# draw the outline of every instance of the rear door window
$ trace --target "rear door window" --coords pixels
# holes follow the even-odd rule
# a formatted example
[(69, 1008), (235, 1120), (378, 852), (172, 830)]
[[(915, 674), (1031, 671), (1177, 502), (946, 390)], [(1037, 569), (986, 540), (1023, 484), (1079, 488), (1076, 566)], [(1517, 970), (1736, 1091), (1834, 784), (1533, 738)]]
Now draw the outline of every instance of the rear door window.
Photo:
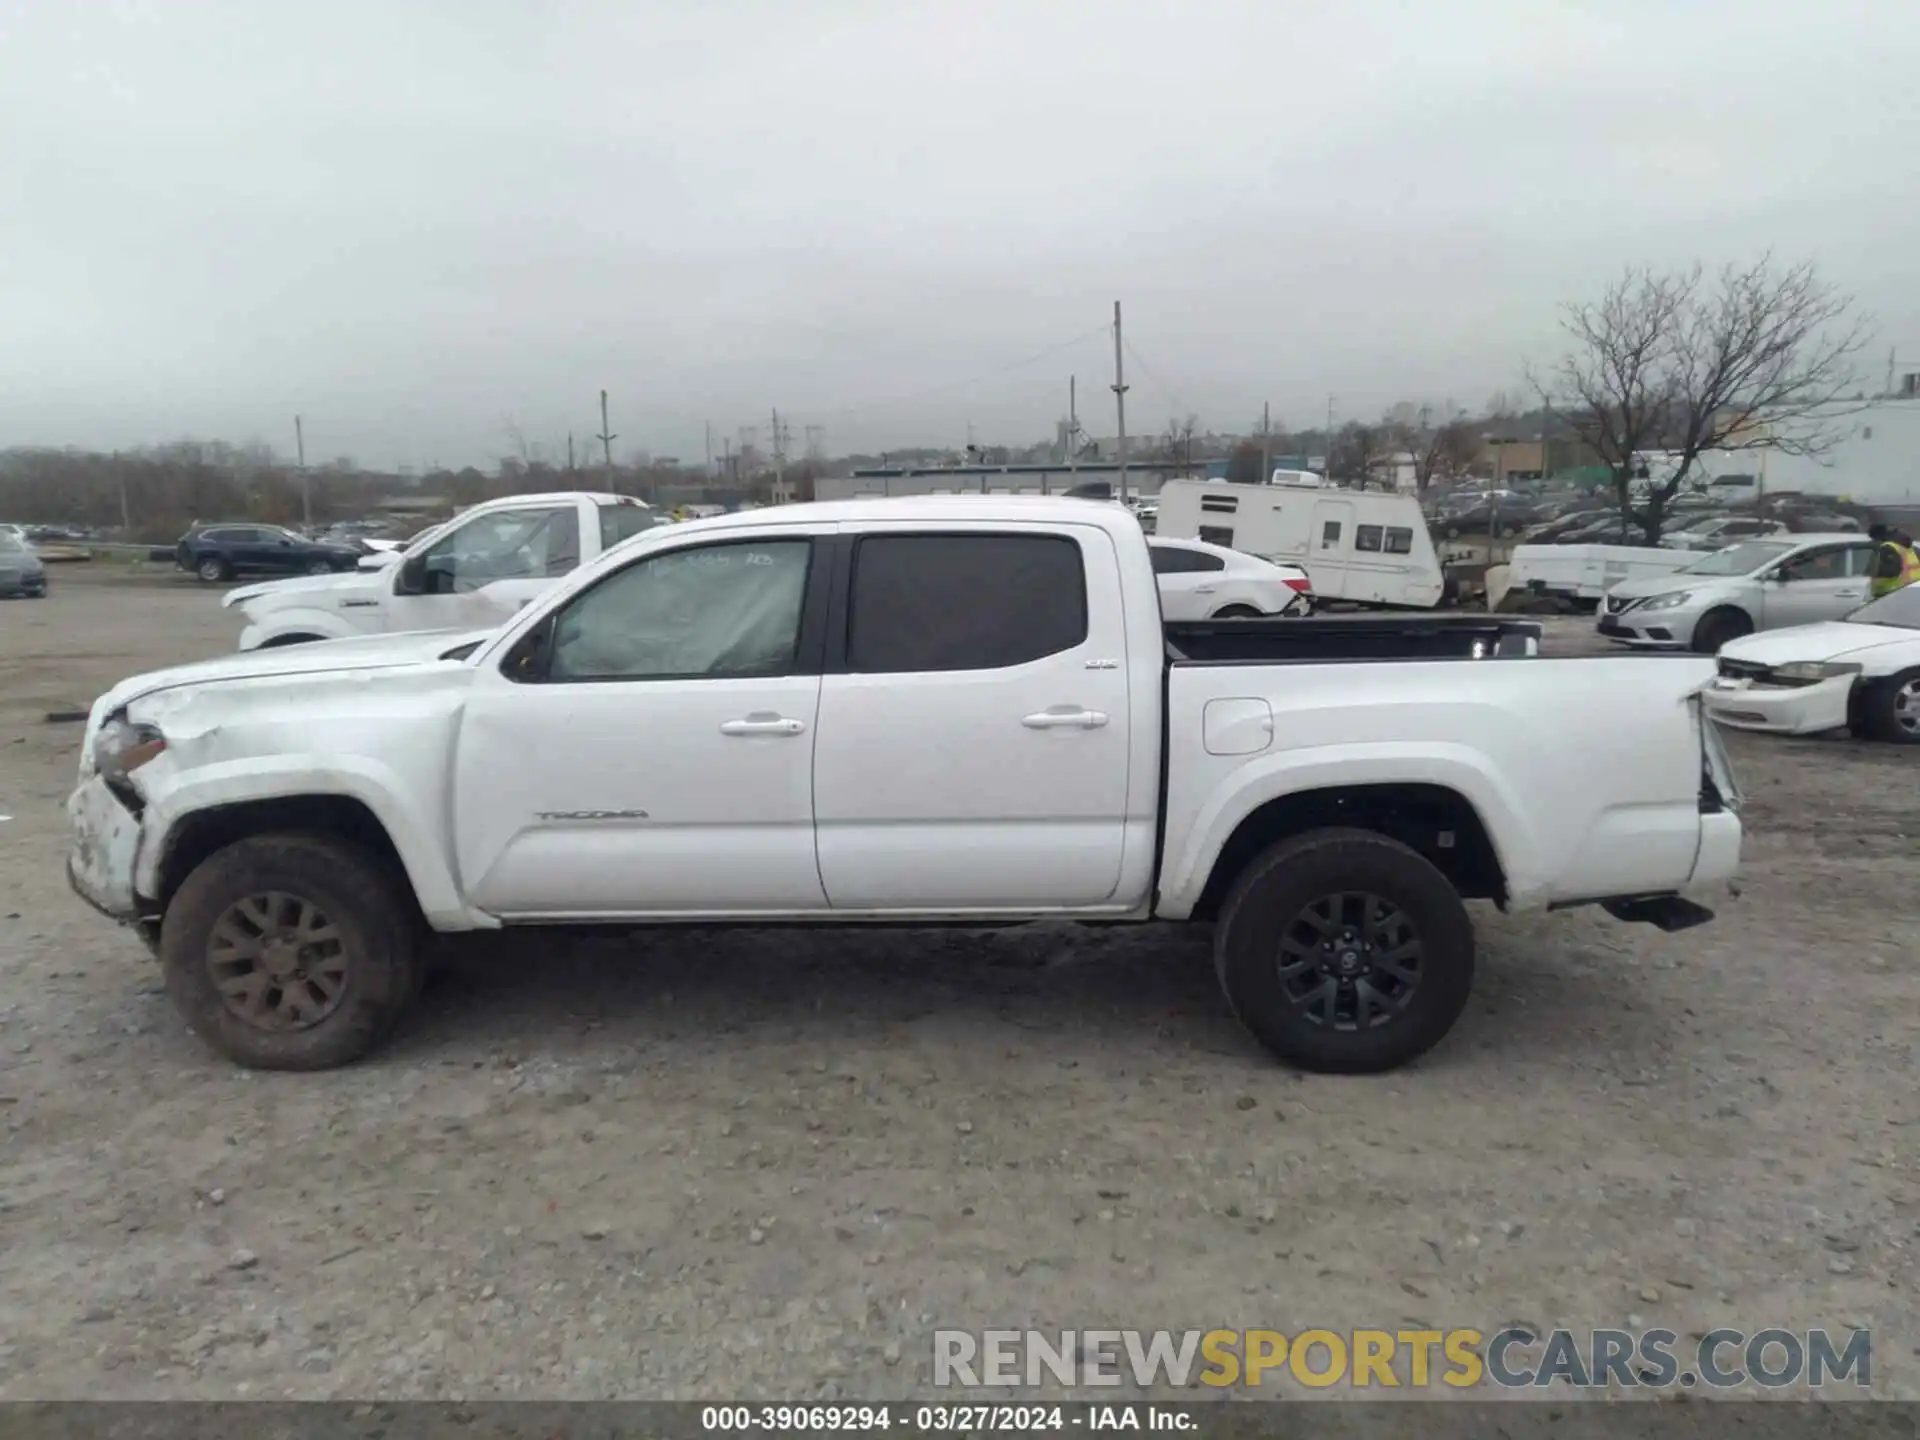
[(603, 551), (658, 524), (658, 517), (652, 510), (638, 505), (603, 505), (599, 509), (600, 543)]
[(1023, 664), (1079, 646), (1089, 635), (1085, 573), (1079, 544), (1066, 536), (1006, 534), (870, 535), (859, 540), (854, 556), (847, 641), (847, 666), (853, 673), (899, 673), (999, 669)]

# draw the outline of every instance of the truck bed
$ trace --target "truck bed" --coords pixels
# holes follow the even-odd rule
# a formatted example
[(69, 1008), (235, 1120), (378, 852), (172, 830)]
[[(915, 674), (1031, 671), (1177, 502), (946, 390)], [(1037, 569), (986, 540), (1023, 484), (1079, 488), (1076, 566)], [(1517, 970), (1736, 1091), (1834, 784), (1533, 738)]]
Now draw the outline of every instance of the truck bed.
[(1537, 655), (1542, 628), (1538, 623), (1491, 616), (1373, 617), (1351, 619), (1246, 619), (1167, 623), (1164, 627), (1168, 660), (1177, 665), (1217, 665), (1368, 660), (1477, 659)]

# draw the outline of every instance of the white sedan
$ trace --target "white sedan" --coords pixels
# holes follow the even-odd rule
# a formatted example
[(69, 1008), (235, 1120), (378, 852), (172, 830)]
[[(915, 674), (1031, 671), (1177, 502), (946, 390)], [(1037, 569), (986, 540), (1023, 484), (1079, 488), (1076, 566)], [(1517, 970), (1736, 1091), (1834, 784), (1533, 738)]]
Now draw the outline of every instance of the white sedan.
[(1719, 675), (1702, 694), (1706, 708), (1715, 720), (1730, 727), (1797, 736), (1850, 727), (1855, 733), (1897, 743), (1920, 744), (1920, 585), (1912, 585), (1875, 600), (1838, 620), (1756, 634), (1728, 642), (1718, 652)]
[(1313, 603), (1310, 577), (1301, 567), (1277, 563), (1217, 545), (1193, 540), (1152, 537), (1148, 540), (1152, 564), (1158, 580), (1164, 620), (1171, 621), (1269, 617), (1310, 612)]

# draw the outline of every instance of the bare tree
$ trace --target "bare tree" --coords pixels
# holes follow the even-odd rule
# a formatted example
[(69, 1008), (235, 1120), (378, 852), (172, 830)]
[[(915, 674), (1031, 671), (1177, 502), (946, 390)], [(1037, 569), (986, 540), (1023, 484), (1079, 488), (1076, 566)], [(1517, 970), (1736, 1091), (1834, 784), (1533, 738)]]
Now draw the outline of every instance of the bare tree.
[(1778, 271), (1766, 256), (1747, 269), (1727, 267), (1711, 293), (1691, 296), (1682, 310), (1673, 350), (1671, 447), (1676, 465), (1670, 478), (1649, 492), (1646, 521), (1650, 538), (1656, 538), (1663, 510), (1705, 452), (1771, 449), (1794, 455), (1817, 455), (1830, 450), (1842, 433), (1835, 422), (1862, 409), (1855, 360), (1872, 335), (1868, 318), (1853, 313), (1853, 299), (1821, 281), (1810, 261)]
[(1677, 274), (1660, 274), (1644, 268), (1630, 268), (1595, 301), (1570, 304), (1564, 309), (1562, 327), (1574, 346), (1549, 378), (1533, 382), (1544, 404), (1561, 417), (1611, 473), (1622, 515), (1630, 513), (1632, 482), (1642, 454), (1662, 442), (1671, 429), (1673, 398), (1668, 358), (1681, 313), (1699, 281), (1699, 268)]
[(1189, 468), (1193, 459), (1194, 438), (1198, 423), (1198, 414), (1188, 414), (1184, 420), (1170, 419), (1160, 442), (1163, 460)]
[(1331, 439), (1328, 469), (1332, 478), (1345, 481), (1360, 488), (1365, 488), (1379, 463), (1385, 456), (1385, 433), (1381, 428), (1354, 421), (1342, 426)]
[[(1698, 266), (1673, 273), (1631, 268), (1596, 301), (1568, 305), (1562, 322), (1573, 348), (1547, 380), (1534, 382), (1543, 400), (1611, 471), (1621, 512), (1640, 523), (1650, 541), (1657, 541), (1670, 504), (1708, 451), (1772, 448), (1795, 454), (1820, 453), (1838, 437), (1832, 423), (1848, 412), (1841, 403), (1858, 384), (1852, 362), (1869, 337), (1866, 322), (1851, 316), (1852, 301), (1821, 282), (1810, 262), (1780, 270), (1766, 256), (1749, 268), (1727, 267), (1710, 286)], [(1670, 461), (1656, 481), (1645, 466), (1651, 451), (1667, 451)], [(1634, 487), (1642, 479), (1648, 483), (1636, 509)]]
[(1228, 459), (1226, 478), (1229, 483), (1250, 484), (1264, 483), (1268, 477), (1262, 474), (1262, 459), (1263, 453), (1261, 445), (1252, 441), (1241, 441), (1233, 450)]
[(1398, 425), (1389, 428), (1389, 442), (1392, 448), (1409, 456), (1418, 493), (1424, 497), (1435, 478), (1463, 474), (1479, 455), (1481, 442), (1473, 427), (1462, 420), (1454, 420), (1436, 427), (1425, 425)]

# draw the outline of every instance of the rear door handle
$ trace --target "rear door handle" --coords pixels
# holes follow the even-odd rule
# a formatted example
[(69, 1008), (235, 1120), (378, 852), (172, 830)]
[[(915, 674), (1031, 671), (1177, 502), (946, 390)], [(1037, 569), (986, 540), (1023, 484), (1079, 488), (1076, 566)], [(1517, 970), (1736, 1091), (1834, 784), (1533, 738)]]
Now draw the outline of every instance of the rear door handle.
[(1095, 729), (1105, 726), (1110, 719), (1106, 713), (1070, 706), (1059, 706), (1022, 717), (1022, 725), (1031, 729), (1072, 728)]
[(719, 727), (722, 734), (730, 736), (752, 736), (761, 735), (796, 736), (804, 732), (806, 725), (801, 720), (762, 713), (756, 713), (744, 718), (723, 722)]

